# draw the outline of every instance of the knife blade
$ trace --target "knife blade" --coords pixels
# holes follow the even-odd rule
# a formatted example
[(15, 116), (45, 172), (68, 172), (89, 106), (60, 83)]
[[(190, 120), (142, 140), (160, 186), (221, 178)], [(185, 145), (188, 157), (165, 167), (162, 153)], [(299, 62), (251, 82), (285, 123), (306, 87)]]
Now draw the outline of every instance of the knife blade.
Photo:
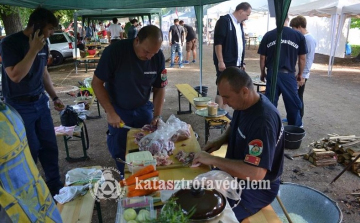
[(126, 125), (124, 124), (126, 123), (120, 123), (120, 128), (132, 129), (133, 128)]

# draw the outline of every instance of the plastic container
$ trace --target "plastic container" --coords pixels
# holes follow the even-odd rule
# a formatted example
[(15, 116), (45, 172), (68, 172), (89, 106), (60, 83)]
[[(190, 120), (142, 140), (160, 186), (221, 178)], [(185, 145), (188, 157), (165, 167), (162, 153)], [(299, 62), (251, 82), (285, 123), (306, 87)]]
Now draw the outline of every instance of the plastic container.
[(161, 202), (165, 203), (168, 199), (169, 200), (172, 195), (178, 191), (179, 190), (161, 190), (160, 192), (160, 196)]
[(142, 197), (122, 198), (118, 204), (117, 212), (116, 217), (116, 223), (126, 223), (130, 221), (125, 220), (124, 216), (124, 212), (128, 209), (134, 209), (136, 213), (136, 217), (132, 220), (135, 220), (140, 223), (139, 219), (136, 219), (141, 210), (146, 210), (150, 212), (150, 219), (152, 219), (156, 218), (156, 213), (153, 206), (153, 198), (149, 196), (142, 196)]
[(156, 166), (157, 162), (156, 161), (153, 157), (151, 153), (148, 151), (138, 151), (140, 152), (135, 152), (127, 154), (125, 158), (126, 160), (126, 162), (133, 164), (132, 166), (128, 165), (127, 166), (129, 171), (133, 174), (142, 168), (149, 165), (153, 165), (156, 171)]
[(88, 55), (95, 55), (96, 54), (96, 50), (94, 49), (89, 49), (86, 51), (90, 54)]
[(211, 116), (217, 116), (218, 108), (218, 104), (214, 102), (209, 102), (207, 105), (208, 111), (208, 115)]
[(211, 101), (212, 98), (208, 97), (195, 97), (193, 100), (195, 105), (198, 106), (207, 106), (207, 103)]
[(302, 140), (305, 136), (305, 130), (302, 128), (296, 126), (290, 125), (286, 125), (288, 126), (284, 126), (285, 138), (285, 148), (288, 149), (297, 149), (300, 147)]

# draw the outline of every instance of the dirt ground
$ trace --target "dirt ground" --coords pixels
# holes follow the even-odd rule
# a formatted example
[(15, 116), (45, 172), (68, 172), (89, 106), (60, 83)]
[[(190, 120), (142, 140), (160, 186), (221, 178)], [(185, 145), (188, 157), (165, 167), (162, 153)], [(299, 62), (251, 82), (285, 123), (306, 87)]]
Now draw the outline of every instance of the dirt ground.
[[(328, 56), (316, 55), (310, 78), (307, 83), (304, 95), (305, 107), (305, 113), (303, 121), (306, 135), (299, 149), (295, 150), (286, 150), (286, 153), (293, 155), (308, 152), (310, 143), (324, 137), (329, 133), (337, 133), (341, 135), (355, 134), (359, 136), (360, 104), (360, 75), (359, 64), (351, 59), (336, 59), (331, 78), (327, 73)], [(360, 192), (360, 178), (347, 170), (334, 184), (328, 184), (344, 167), (340, 165), (329, 167), (316, 167), (307, 161), (300, 158), (290, 160), (285, 158), (284, 171), (282, 177), (283, 181), (296, 183), (312, 187), (322, 192), (338, 203), (342, 211), (343, 221), (349, 223), (360, 222), (360, 203), (353, 195), (347, 193)], [(107, 129), (106, 115), (101, 108), (102, 119), (86, 120), (90, 139), (90, 147), (87, 153), (92, 159), (82, 162), (70, 163), (65, 160), (66, 154), (62, 138), (58, 137), (60, 171), (64, 181), (65, 173), (72, 168), (99, 165), (109, 167), (116, 167), (107, 149), (105, 133)], [(168, 70), (168, 76), (169, 84), (166, 89), (166, 99), (162, 116), (166, 119), (172, 114), (176, 114), (178, 107), (177, 92), (174, 84), (187, 83), (193, 86), (199, 85), (200, 79), (199, 63), (186, 65), (184, 69), (174, 68)], [(86, 74), (82, 65), (76, 75), (73, 63), (70, 61), (61, 66), (49, 68), (51, 76), (60, 98), (67, 104), (74, 104), (74, 99), (64, 93), (84, 79), (93, 75), (93, 68)], [(208, 96), (215, 98), (216, 89), (215, 82), (215, 70), (212, 59), (212, 46), (203, 45), (204, 49), (202, 84), (209, 87)], [(191, 125), (195, 132), (199, 134), (199, 145), (204, 146), (204, 119), (194, 114), (185, 114), (177, 117)], [(247, 65), (246, 70), (252, 77), (259, 75), (259, 58), (253, 45), (251, 49), (247, 50), (245, 60)], [(116, 201), (101, 201), (103, 222), (114, 222), (117, 208)], [(71, 142), (70, 147), (70, 154), (74, 156), (81, 155), (81, 142)], [(283, 118), (287, 117), (281, 98), (278, 108)], [(53, 118), (56, 126), (60, 125), (58, 112), (53, 110)], [(210, 140), (220, 135), (220, 130), (210, 130)], [(91, 107), (92, 115), (97, 115), (96, 104)], [(98, 222), (96, 211), (94, 209), (93, 222)], [(183, 99), (182, 108), (187, 109), (187, 103)], [(169, 54), (169, 49), (163, 50), (166, 58)]]

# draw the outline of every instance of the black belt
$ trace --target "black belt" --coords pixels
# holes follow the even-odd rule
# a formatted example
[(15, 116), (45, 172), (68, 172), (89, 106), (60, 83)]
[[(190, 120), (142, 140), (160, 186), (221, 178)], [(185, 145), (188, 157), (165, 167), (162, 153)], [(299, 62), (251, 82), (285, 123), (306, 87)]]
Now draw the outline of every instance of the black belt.
[(14, 98), (9, 99), (16, 102), (34, 102), (39, 100), (43, 94), (42, 92), (41, 94), (33, 96), (22, 96)]

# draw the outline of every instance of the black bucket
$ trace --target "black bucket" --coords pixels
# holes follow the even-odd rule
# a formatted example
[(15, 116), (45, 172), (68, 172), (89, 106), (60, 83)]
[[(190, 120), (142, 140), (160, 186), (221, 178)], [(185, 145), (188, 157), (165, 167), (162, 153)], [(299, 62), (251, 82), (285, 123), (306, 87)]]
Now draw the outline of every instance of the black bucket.
[[(207, 86), (202, 86), (202, 91), (201, 95), (204, 97), (206, 97), (207, 96), (208, 88)], [(200, 95), (200, 86), (195, 86), (194, 88)]]
[(285, 148), (288, 149), (296, 149), (300, 148), (300, 147), (302, 140), (305, 136), (305, 130), (302, 128), (296, 126), (290, 125), (286, 125), (288, 126), (284, 126), (285, 140)]

